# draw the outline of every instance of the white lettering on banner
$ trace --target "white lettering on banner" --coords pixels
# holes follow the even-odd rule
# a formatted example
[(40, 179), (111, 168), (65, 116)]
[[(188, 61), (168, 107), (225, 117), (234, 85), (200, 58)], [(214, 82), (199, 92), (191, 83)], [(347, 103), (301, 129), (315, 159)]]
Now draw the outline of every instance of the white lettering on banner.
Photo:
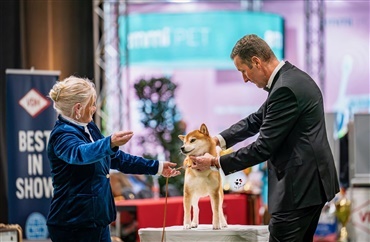
[[(20, 152), (29, 152), (27, 155), (27, 174), (30, 176), (43, 175), (43, 152), (45, 151), (50, 134), (52, 130), (18, 130), (18, 147)], [(53, 190), (52, 181), (52, 177), (26, 177), (22, 178), (20, 177), (15, 180), (16, 190), (16, 197), (19, 199), (35, 199), (48, 198), (52, 197)]]
[[(155, 30), (143, 31), (136, 31), (129, 33), (128, 38), (128, 43), (127, 45), (129, 50), (138, 49), (161, 48), (170, 47), (171, 45), (178, 46), (185, 46), (192, 47), (205, 46), (209, 44), (209, 28), (203, 27), (177, 28), (172, 30), (168, 27), (163, 27), (165, 28)], [(173, 42), (170, 40), (173, 39)]]
[(43, 173), (43, 162), (42, 155), (40, 154), (29, 154), (28, 157), (28, 175), (42, 175)]
[(128, 49), (142, 49), (164, 47), (168, 47), (170, 44), (170, 29), (167, 27), (162, 28), (164, 29), (145, 31), (139, 31), (133, 32), (128, 35)]
[(174, 44), (175, 46), (182, 45), (193, 47), (204, 46), (208, 45), (209, 39), (208, 37), (209, 33), (209, 29), (204, 27), (196, 28), (192, 27), (194, 28), (178, 28), (174, 29)]
[(16, 195), (18, 199), (39, 199), (44, 198), (42, 197), (48, 198), (52, 197), (53, 189), (52, 182), (52, 178), (50, 177), (37, 177), (33, 178), (29, 177), (30, 178), (17, 178), (16, 183), (16, 189), (17, 187)]
[(23, 130), (19, 130), (18, 134), (19, 142), (19, 151), (22, 152), (40, 152), (44, 151), (45, 148), (49, 138), (51, 131), (49, 130), (43, 130), (45, 131), (37, 130), (35, 131), (31, 130), (27, 130), (27, 131)]

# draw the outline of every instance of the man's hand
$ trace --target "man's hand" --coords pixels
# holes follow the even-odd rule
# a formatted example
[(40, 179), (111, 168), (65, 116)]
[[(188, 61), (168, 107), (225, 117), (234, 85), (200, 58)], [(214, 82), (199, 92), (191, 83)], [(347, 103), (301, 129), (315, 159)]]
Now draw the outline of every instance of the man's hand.
[(218, 162), (216, 157), (213, 156), (208, 153), (207, 153), (203, 156), (197, 156), (199, 157), (194, 156), (190, 156), (190, 160), (191, 158), (193, 162), (192, 168), (200, 171), (204, 171), (210, 169), (211, 166), (217, 166)]
[(133, 132), (131, 131), (119, 131), (117, 132), (112, 134), (111, 137), (111, 148), (112, 148), (126, 144), (132, 137), (133, 136)]
[(166, 161), (164, 162), (163, 163), (163, 170), (161, 175), (165, 177), (173, 177), (178, 175), (181, 174), (180, 171), (177, 170), (172, 167), (174, 167), (178, 164), (172, 162)]

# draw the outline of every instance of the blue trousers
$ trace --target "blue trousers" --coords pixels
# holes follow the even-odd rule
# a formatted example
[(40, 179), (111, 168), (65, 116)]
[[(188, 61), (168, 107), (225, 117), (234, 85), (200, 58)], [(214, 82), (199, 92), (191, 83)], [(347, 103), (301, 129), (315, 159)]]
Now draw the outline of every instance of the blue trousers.
[(109, 226), (104, 227), (92, 228), (84, 228), (74, 229), (55, 226), (48, 226), (49, 233), (50, 237), (53, 242), (111, 242), (110, 232), (109, 230)]

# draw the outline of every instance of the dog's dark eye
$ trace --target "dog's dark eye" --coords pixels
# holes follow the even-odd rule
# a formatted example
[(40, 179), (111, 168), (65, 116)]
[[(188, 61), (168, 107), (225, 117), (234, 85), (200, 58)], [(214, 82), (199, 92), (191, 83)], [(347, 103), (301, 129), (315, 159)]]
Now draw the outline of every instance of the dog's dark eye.
[(194, 139), (193, 137), (190, 141), (190, 143), (192, 143), (196, 141), (195, 137)]

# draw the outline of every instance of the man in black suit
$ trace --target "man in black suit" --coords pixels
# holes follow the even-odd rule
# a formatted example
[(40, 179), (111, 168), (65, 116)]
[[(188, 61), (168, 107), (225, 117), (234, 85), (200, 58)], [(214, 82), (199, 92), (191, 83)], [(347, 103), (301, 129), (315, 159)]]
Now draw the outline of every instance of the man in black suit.
[(232, 153), (221, 157), (214, 157), (208, 154), (200, 157), (193, 157), (194, 164), (193, 169), (207, 170), (211, 166), (218, 166), (224, 171), (225, 175), (250, 167), (267, 160), (268, 164), (268, 209), (271, 216), (269, 225), (270, 241), (312, 241), (318, 222), (322, 207), (339, 192), (339, 185), (333, 158), (327, 138), (324, 115), (323, 98), (320, 90), (314, 81), (310, 76), (287, 61), (278, 61), (272, 50), (264, 40), (255, 35), (246, 35), (237, 42), (232, 51), (231, 56), (237, 69), (241, 72), (245, 83), (252, 82), (258, 87), (268, 91), (268, 97), (259, 110), (229, 127), (214, 138), (217, 144), (224, 148), (232, 147), (233, 145), (259, 133), (255, 142)]

